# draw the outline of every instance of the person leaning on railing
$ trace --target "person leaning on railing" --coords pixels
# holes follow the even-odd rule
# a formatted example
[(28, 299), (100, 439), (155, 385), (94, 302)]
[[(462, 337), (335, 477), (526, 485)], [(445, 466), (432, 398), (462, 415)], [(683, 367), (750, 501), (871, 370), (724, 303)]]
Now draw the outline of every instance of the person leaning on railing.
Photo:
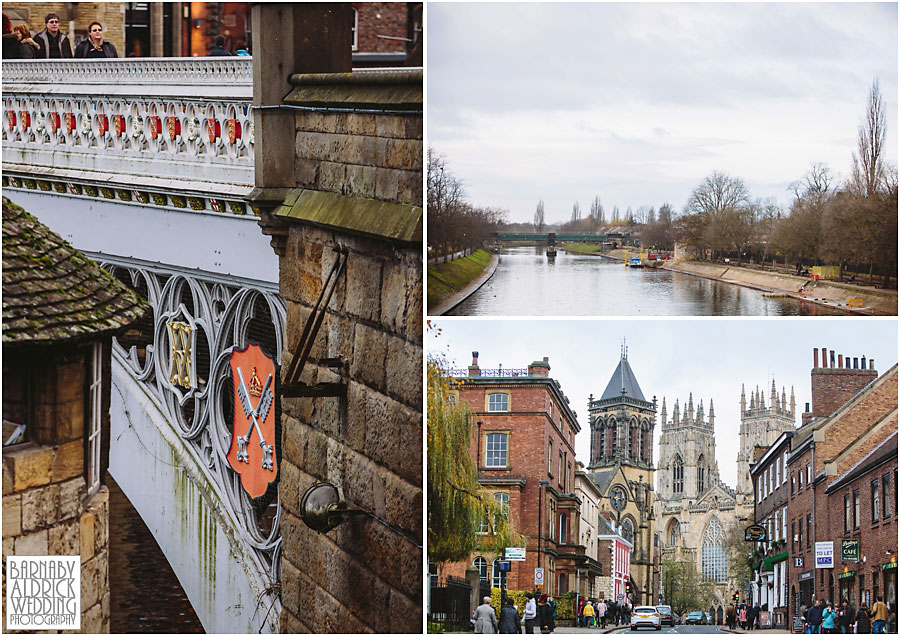
[(100, 22), (94, 21), (88, 26), (89, 37), (81, 41), (76, 47), (74, 58), (118, 58), (116, 47), (110, 42), (103, 38), (103, 28)]

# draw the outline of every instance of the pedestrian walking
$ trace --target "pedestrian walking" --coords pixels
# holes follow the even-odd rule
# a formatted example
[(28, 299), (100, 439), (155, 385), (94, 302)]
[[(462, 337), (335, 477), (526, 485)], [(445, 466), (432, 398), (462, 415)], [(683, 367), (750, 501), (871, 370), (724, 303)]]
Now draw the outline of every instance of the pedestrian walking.
[(525, 634), (534, 634), (534, 627), (537, 620), (537, 609), (534, 597), (531, 593), (526, 593), (526, 600), (527, 598), (525, 609), (523, 615), (523, 619), (525, 627)]
[(873, 633), (877, 634), (881, 634), (885, 633), (885, 628), (888, 616), (888, 609), (886, 605), (883, 601), (883, 596), (878, 596), (876, 602), (872, 607)]
[(89, 37), (81, 41), (76, 47), (74, 57), (79, 58), (118, 58), (117, 50), (114, 45), (103, 37), (103, 27), (100, 22), (94, 21), (88, 26)]
[(593, 626), (594, 616), (594, 609), (592, 604), (589, 602), (584, 605), (583, 612), (583, 616), (588, 627)]
[(71, 45), (67, 36), (60, 31), (59, 26), (60, 20), (58, 14), (50, 12), (45, 16), (45, 29), (37, 33), (34, 38), (37, 43), (39, 48), (37, 57), (43, 59), (73, 58)]
[(225, 41), (224, 37), (220, 35), (216, 37), (215, 41), (215, 45), (208, 55), (209, 56), (231, 56), (233, 55), (224, 48)]
[(600, 620), (601, 626), (604, 630), (607, 626), (608, 615), (608, 608), (603, 598), (598, 603), (596, 608), (597, 614)]
[(856, 613), (856, 634), (871, 633), (871, 617), (867, 605), (862, 602)]
[(543, 634), (551, 634), (555, 629), (555, 622), (553, 616), (553, 609), (549, 602), (549, 598), (546, 594), (542, 594), (539, 599), (538, 604), (538, 619), (542, 635)]
[(822, 615), (822, 633), (836, 633), (836, 621), (837, 615), (831, 602), (828, 601)]
[(491, 596), (484, 596), (482, 605), (477, 607), (472, 617), (475, 622), (474, 629), (474, 633), (487, 634), (497, 633), (498, 623), (495, 611), (491, 605)]
[(506, 601), (501, 610), (499, 621), (499, 633), (504, 634), (518, 634), (520, 628), (518, 612), (511, 598), (507, 597)]
[(754, 625), (758, 630), (758, 625), (756, 625), (759, 616), (760, 610), (758, 603), (756, 603), (751, 609), (748, 616), (749, 622), (749, 628), (750, 630), (754, 629)]
[(738, 614), (741, 625), (743, 629), (747, 630), (747, 616), (748, 614), (746, 605), (742, 604)]

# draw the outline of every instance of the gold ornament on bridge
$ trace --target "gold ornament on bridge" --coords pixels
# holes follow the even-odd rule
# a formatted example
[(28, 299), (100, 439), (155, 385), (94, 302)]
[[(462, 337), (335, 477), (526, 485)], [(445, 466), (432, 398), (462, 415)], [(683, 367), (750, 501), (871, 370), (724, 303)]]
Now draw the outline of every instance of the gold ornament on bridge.
[(192, 329), (190, 324), (172, 321), (167, 324), (170, 340), (170, 372), (169, 383), (188, 389), (192, 388), (191, 369), (193, 364)]

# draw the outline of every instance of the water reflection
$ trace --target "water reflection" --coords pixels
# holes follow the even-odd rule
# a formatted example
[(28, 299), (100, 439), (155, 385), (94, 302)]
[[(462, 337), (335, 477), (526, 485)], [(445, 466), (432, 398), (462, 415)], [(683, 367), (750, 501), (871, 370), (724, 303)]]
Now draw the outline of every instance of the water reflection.
[(560, 251), (555, 258), (547, 258), (542, 247), (527, 246), (504, 249), (495, 274), (484, 286), (450, 313), (454, 315), (557, 315), (561, 316), (584, 315), (744, 315), (767, 316), (802, 315), (846, 315), (841, 311), (791, 299), (763, 297), (762, 292), (747, 288), (665, 270), (626, 268), (621, 262), (595, 256), (572, 254)]

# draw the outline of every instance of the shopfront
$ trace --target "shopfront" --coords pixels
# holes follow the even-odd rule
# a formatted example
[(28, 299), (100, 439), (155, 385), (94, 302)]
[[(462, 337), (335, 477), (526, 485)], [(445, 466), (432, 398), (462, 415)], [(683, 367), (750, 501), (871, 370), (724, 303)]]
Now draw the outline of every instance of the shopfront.
[(854, 591), (855, 593), (856, 571), (848, 571), (845, 567), (845, 571), (838, 574), (839, 592), (839, 602), (845, 599), (852, 602), (855, 598)]
[(800, 605), (809, 607), (812, 603), (813, 599), (815, 570), (808, 570), (801, 573), (798, 578), (799, 586), (799, 597)]
[(882, 565), (882, 571), (884, 590), (884, 599), (889, 608), (893, 612), (897, 612), (897, 561), (894, 560), (890, 562)]

